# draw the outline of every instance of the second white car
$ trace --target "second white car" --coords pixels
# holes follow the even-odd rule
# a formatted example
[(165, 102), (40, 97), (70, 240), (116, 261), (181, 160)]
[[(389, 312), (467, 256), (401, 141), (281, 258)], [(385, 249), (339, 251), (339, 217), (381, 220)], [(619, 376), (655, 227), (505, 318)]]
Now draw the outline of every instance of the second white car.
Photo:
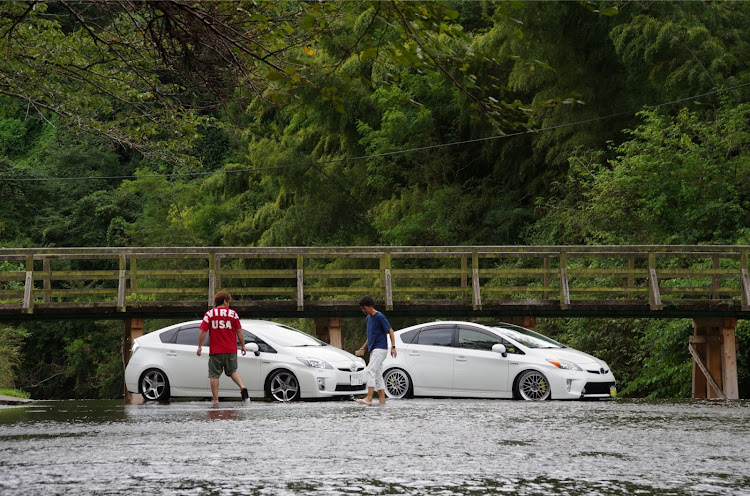
[(452, 321), (421, 324), (397, 331), (395, 336), (398, 353), (395, 359), (388, 356), (383, 364), (387, 395), (392, 398), (423, 396), (491, 398), (512, 398), (528, 400), (604, 398), (616, 396), (616, 380), (607, 363), (591, 355), (565, 346), (543, 335), (522, 327), (503, 323), (491, 325)]

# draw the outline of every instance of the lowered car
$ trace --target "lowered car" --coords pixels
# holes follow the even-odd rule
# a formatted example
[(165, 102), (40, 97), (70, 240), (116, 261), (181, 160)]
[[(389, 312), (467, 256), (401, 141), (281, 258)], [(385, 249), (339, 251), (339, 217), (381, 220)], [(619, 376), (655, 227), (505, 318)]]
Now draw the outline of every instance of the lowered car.
[(388, 356), (383, 365), (386, 394), (392, 398), (420, 396), (495, 398), (510, 398), (528, 400), (604, 398), (616, 397), (616, 380), (607, 363), (586, 353), (567, 347), (548, 337), (523, 327), (504, 323), (484, 325), (469, 322), (447, 321), (416, 325), (395, 332), (396, 358)]
[[(246, 346), (246, 355), (241, 355), (238, 342), (238, 370), (251, 398), (267, 398), (278, 401), (343, 397), (366, 393), (365, 364), (364, 360), (292, 327), (268, 321), (252, 320), (241, 320)], [(204, 342), (201, 357), (196, 354), (201, 321), (197, 320), (167, 327), (135, 339), (131, 351), (131, 357), (125, 371), (125, 381), (128, 392), (142, 394), (145, 400), (165, 401), (171, 397), (211, 397), (208, 375), (208, 360), (210, 349), (209, 332)], [(240, 390), (230, 378), (222, 374), (219, 386), (219, 396), (223, 398), (241, 398)]]

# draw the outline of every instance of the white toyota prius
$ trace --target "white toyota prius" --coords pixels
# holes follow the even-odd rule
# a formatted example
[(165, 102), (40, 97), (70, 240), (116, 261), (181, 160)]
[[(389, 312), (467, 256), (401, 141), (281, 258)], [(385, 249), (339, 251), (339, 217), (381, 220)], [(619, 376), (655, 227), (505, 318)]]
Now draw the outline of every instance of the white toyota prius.
[(494, 398), (509, 398), (529, 400), (607, 398), (616, 396), (616, 380), (607, 363), (591, 355), (565, 346), (547, 337), (523, 327), (502, 323), (490, 325), (454, 321), (420, 324), (395, 332), (397, 358), (388, 356), (383, 365), (386, 393), (391, 398), (423, 396)]
[[(269, 321), (241, 320), (247, 351), (244, 357), (238, 349), (238, 370), (251, 397), (284, 401), (344, 397), (366, 393), (365, 364), (364, 360), (294, 328)], [(209, 335), (205, 338), (201, 357), (196, 355), (200, 321), (192, 321), (163, 328), (135, 339), (132, 347), (130, 360), (125, 371), (125, 382), (129, 392), (142, 394), (145, 400), (165, 401), (171, 397), (211, 397), (208, 375)], [(221, 374), (219, 396), (223, 398), (240, 398), (240, 390), (229, 377)]]

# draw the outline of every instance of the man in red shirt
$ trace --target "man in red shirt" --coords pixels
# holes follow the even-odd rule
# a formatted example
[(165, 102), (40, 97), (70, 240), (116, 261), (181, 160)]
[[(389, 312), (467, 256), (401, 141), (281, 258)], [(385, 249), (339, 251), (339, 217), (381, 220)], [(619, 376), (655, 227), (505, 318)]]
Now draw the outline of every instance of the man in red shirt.
[(240, 388), (243, 401), (248, 399), (249, 395), (237, 370), (237, 338), (240, 342), (242, 355), (246, 355), (245, 343), (240, 321), (236, 311), (228, 307), (232, 297), (225, 291), (219, 291), (214, 297), (215, 308), (206, 312), (200, 326), (200, 331), (197, 353), (201, 357), (203, 343), (206, 333), (209, 332), (210, 345), (209, 362), (209, 376), (214, 406), (218, 406), (219, 379), (222, 372), (231, 378)]

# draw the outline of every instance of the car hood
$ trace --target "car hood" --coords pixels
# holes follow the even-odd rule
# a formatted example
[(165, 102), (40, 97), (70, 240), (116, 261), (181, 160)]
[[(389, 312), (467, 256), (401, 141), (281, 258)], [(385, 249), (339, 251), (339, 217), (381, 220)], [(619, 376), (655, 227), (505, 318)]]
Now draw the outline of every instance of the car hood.
[(538, 349), (537, 351), (544, 354), (544, 358), (551, 358), (565, 360), (581, 365), (590, 364), (596, 364), (597, 367), (603, 367), (608, 368), (606, 362), (584, 352), (570, 348), (555, 348), (551, 349)]
[(299, 357), (304, 357), (320, 359), (325, 361), (337, 368), (341, 366), (348, 368), (351, 363), (364, 364), (361, 359), (350, 353), (332, 346), (307, 346), (305, 347), (293, 347), (287, 348), (290, 352), (295, 354)]

